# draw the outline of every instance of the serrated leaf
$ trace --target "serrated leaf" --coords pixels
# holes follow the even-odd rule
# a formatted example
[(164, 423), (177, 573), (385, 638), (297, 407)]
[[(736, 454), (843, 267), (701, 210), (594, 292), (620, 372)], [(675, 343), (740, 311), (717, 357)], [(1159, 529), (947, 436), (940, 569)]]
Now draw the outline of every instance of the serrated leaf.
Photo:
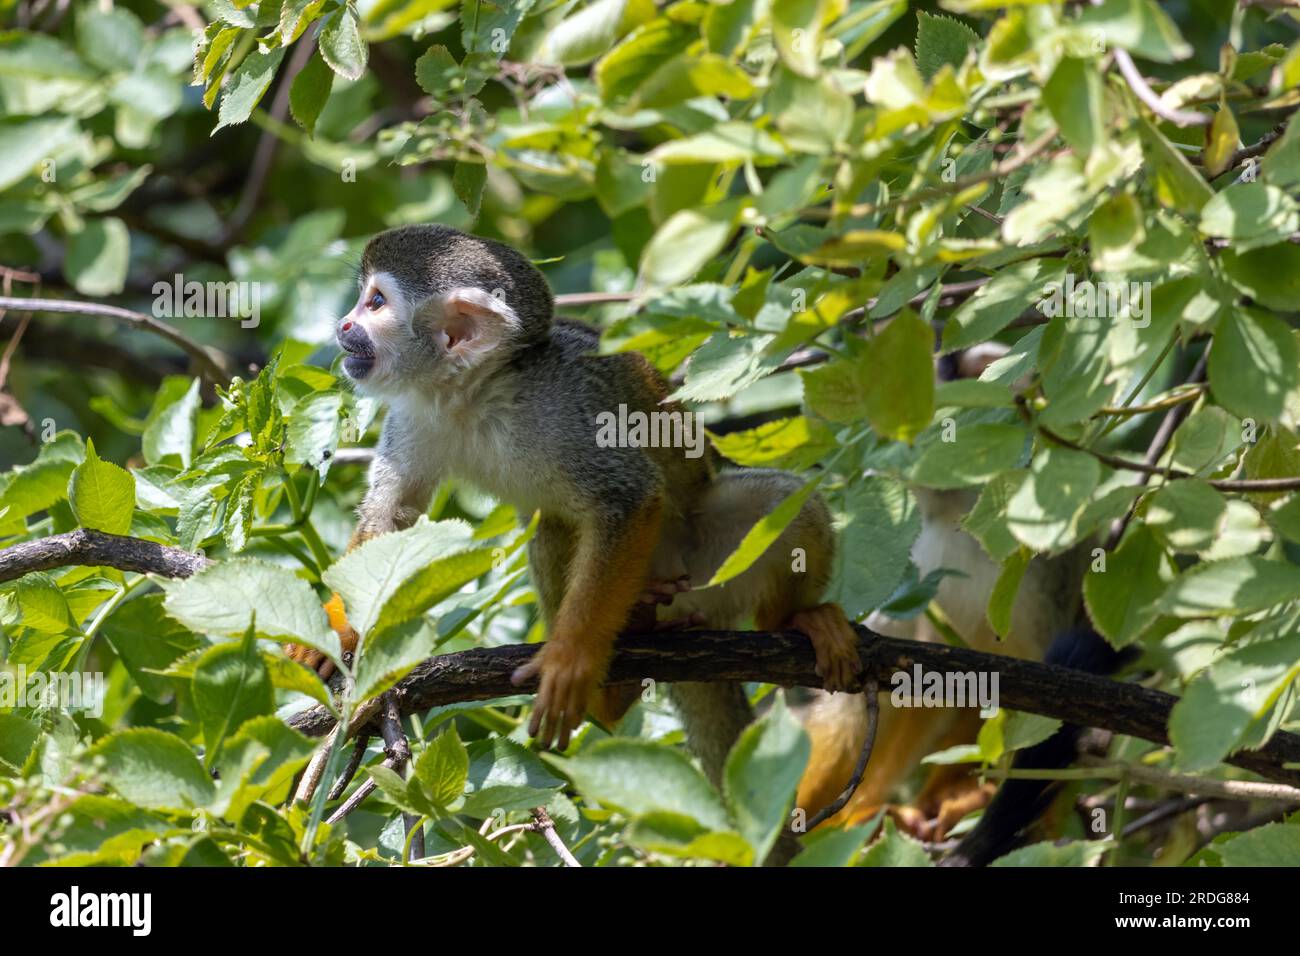
[(107, 533), (122, 535), (130, 531), (135, 505), (135, 479), (130, 473), (114, 464), (101, 460), (95, 452), (93, 441), (87, 439), (85, 460), (73, 470), (69, 483), (68, 500), (81, 527), (99, 530)]
[(136, 728), (112, 734), (91, 748), (90, 757), (103, 757), (103, 773), (111, 787), (129, 802), (148, 808), (189, 810), (207, 805), (216, 794), (213, 782), (185, 741), (179, 737), (153, 728)]
[(753, 848), (755, 860), (765, 859), (785, 825), (801, 777), (811, 752), (811, 743), (808, 735), (786, 706), (783, 694), (778, 693), (773, 706), (762, 718), (746, 728), (728, 755), (724, 773), (724, 794), (739, 830)]
[(329, 98), (333, 82), (333, 74), (318, 49), (294, 78), (290, 90), (289, 104), (292, 116), (307, 133), (309, 137), (313, 136), (316, 123)]

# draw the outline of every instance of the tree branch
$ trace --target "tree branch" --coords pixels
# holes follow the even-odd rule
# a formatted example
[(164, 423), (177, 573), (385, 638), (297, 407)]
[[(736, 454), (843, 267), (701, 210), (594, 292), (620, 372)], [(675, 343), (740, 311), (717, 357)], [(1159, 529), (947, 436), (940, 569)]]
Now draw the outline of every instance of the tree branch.
[(69, 566), (110, 567), (133, 572), (154, 573), (173, 578), (190, 576), (211, 563), (205, 557), (179, 548), (166, 546), (142, 539), (83, 529), (47, 537), (15, 545), (0, 551), (0, 582), (10, 581), (32, 572)]
[(1213, 118), (1210, 114), (1169, 108), (1161, 100), (1141, 74), (1129, 53), (1121, 48), (1115, 48), (1114, 59), (1123, 77), (1136, 96), (1154, 113), (1161, 118), (1181, 127), (1210, 125)]
[[(1056, 666), (939, 644), (888, 638), (857, 625), (864, 680), (896, 687), (895, 675), (920, 667), (927, 672), (996, 675), (999, 706), (1053, 717), (1069, 723), (1098, 728), (1166, 745), (1169, 714), (1177, 699), (1173, 695)], [(609, 683), (732, 681), (772, 683), (785, 686), (821, 687), (811, 646), (803, 634), (702, 630), (675, 634), (668, 632), (621, 636), (609, 673)], [(0, 550), (0, 583), (30, 572), (65, 566), (102, 566), (185, 578), (211, 563), (205, 557), (145, 540), (80, 529)], [(402, 716), (449, 704), (503, 697), (533, 690), (536, 682), (519, 688), (510, 681), (513, 671), (536, 653), (536, 646), (520, 644), (441, 655), (421, 663), (392, 690)], [(1285, 765), (1300, 764), (1300, 736), (1278, 731), (1260, 750), (1238, 752), (1225, 761), (1279, 783), (1300, 787), (1300, 772)], [(318, 705), (290, 717), (287, 724), (310, 736), (328, 735), (335, 722), (328, 710)]]
[[(997, 674), (1000, 706), (1040, 714), (1078, 725), (1095, 727), (1166, 745), (1169, 712), (1178, 699), (1173, 695), (1056, 666), (938, 644), (886, 638), (857, 625), (864, 678), (895, 687), (894, 675), (920, 665), (924, 672)], [(609, 674), (610, 683), (709, 681), (767, 682), (785, 686), (821, 687), (808, 638), (795, 633), (704, 631), (621, 636)], [(510, 696), (535, 686), (515, 687), (510, 674), (536, 652), (536, 645), (511, 645), (442, 655), (423, 662), (394, 688), (403, 714), (421, 713), (437, 706)], [(1300, 737), (1279, 731), (1262, 749), (1234, 754), (1226, 762), (1280, 783), (1300, 786), (1300, 771), (1286, 768), (1287, 763), (1300, 763)], [(290, 717), (288, 724), (311, 737), (329, 733), (334, 721), (325, 707), (315, 707)]]
[(11, 309), (42, 313), (80, 314), (112, 318), (156, 334), (175, 345), (194, 359), (200, 371), (215, 384), (225, 384), (233, 375), (230, 359), (221, 352), (198, 343), (171, 326), (149, 315), (116, 306), (80, 301), (0, 296), (0, 309)]

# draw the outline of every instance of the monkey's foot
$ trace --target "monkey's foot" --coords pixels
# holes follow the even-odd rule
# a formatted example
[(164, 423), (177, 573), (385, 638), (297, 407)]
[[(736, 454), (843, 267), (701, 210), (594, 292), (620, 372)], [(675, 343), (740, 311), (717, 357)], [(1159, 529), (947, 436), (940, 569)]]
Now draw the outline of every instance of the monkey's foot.
[(528, 732), (541, 747), (549, 747), (553, 742), (560, 751), (567, 748), (571, 734), (584, 720), (590, 703), (602, 679), (608, 662), (576, 642), (552, 639), (544, 644), (531, 660), (514, 671), (511, 680), (517, 687), (537, 677), (538, 688)]
[(973, 775), (967, 775), (932, 793), (923, 792), (918, 797), (919, 808), (926, 822), (921, 835), (923, 839), (938, 842), (945, 840), (949, 832), (968, 814), (986, 808), (996, 791), (996, 786), (991, 782), (982, 783)]
[[(354, 652), (360, 637), (347, 621), (342, 601), (339, 595), (335, 594), (323, 605), (331, 627), (339, 637), (344, 655)], [(309, 668), (317, 671), (322, 680), (326, 680), (337, 670), (334, 662), (315, 649), (293, 644), (286, 644), (284, 648), (286, 655), (291, 659)]]
[(830, 692), (843, 691), (856, 692), (862, 689), (861, 661), (858, 650), (858, 639), (845, 614), (836, 604), (829, 603), (793, 613), (786, 627), (804, 633), (812, 642), (816, 658), (816, 672), (823, 680), (823, 687)]

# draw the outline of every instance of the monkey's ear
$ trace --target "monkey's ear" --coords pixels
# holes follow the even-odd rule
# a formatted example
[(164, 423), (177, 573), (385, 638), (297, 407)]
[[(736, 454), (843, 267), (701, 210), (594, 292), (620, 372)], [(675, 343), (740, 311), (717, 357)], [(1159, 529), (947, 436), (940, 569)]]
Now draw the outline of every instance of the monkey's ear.
[(478, 365), (519, 329), (520, 323), (517, 314), (504, 300), (481, 289), (472, 287), (460, 287), (452, 290), (430, 301), (421, 311), (429, 315), (435, 331), (441, 333), (443, 343), (452, 357), (467, 367)]

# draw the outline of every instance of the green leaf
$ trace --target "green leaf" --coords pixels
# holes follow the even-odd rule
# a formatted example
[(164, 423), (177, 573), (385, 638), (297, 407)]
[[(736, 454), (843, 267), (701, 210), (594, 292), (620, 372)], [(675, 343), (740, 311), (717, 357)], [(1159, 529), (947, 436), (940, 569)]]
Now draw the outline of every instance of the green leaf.
[(1095, 866), (1096, 861), (1111, 847), (1107, 841), (1074, 841), (1061, 845), (1046, 841), (1015, 850), (993, 861), (990, 865), (997, 867), (1081, 867)]
[(471, 216), (476, 217), (480, 209), (483, 193), (487, 180), (487, 167), (485, 163), (465, 162), (457, 162), (453, 170), (452, 183), (453, 190)]
[[(188, 629), (166, 616), (162, 608), (163, 594), (153, 593), (125, 602), (104, 621), (101, 632), (143, 694), (161, 704), (173, 694), (174, 684), (157, 673), (165, 670), (178, 660), (201, 646), (200, 640)], [(317, 687), (321, 683), (313, 678)]]
[(246, 122), (270, 85), (284, 54), (284, 47), (278, 47), (268, 52), (254, 51), (241, 62), (225, 88), (219, 109), (218, 120), (214, 133), (225, 127)]
[(884, 820), (883, 831), (880, 837), (865, 853), (859, 865), (867, 867), (931, 867), (935, 865), (923, 846), (909, 835), (899, 832), (893, 818), (886, 816)]
[(1012, 614), (1020, 586), (1033, 555), (1024, 547), (1018, 549), (1004, 561), (991, 592), (986, 612), (987, 619), (994, 632), (1000, 639), (1004, 639), (1010, 631), (1012, 620)]
[(183, 467), (188, 468), (192, 461), (196, 426), (200, 402), (199, 379), (186, 380), (174, 378), (165, 383), (150, 414), (142, 440), (142, 450), (145, 460), (151, 465), (160, 463), (170, 456), (176, 456)]
[(998, 273), (955, 311), (944, 327), (943, 348), (945, 352), (978, 344), (991, 338), (1048, 294), (1052, 286), (1059, 284), (1064, 279), (1065, 265), (1058, 260), (1035, 259), (1009, 266)]
[(783, 693), (778, 692), (773, 705), (765, 716), (745, 729), (728, 756), (724, 773), (724, 794), (739, 830), (753, 848), (755, 860), (765, 859), (786, 824), (799, 782), (811, 752), (811, 744), (808, 735), (786, 706)]
[(781, 501), (773, 510), (749, 529), (735, 550), (723, 563), (708, 582), (708, 586), (719, 585), (743, 573), (774, 543), (785, 529), (798, 515), (807, 501), (815, 491), (825, 473), (818, 475)]
[[(855, 422), (864, 417), (883, 438), (909, 442), (929, 424), (934, 412), (933, 335), (929, 325), (910, 310), (906, 310), (868, 343), (866, 350), (855, 359), (836, 363), (803, 375), (806, 399), (813, 410), (833, 420)], [(854, 396), (848, 403), (835, 395), (842, 392)]]
[(1292, 633), (1282, 637), (1233, 648), (1217, 657), (1189, 685), (1174, 707), (1169, 722), (1170, 739), (1176, 749), (1178, 768), (1191, 772), (1212, 769), (1243, 743), (1253, 723), (1268, 712), (1300, 673), (1300, 636)]
[(630, 844), (649, 852), (689, 859), (704, 859), (735, 867), (752, 866), (755, 860), (750, 844), (739, 834), (730, 831), (718, 832), (709, 831), (687, 816), (663, 811), (658, 811), (636, 817), (624, 831), (624, 838)]
[(678, 57), (663, 64), (641, 87), (636, 98), (637, 106), (647, 109), (663, 109), (700, 96), (716, 96), (734, 99), (746, 99), (754, 95), (754, 87), (748, 75), (741, 69), (723, 57), (715, 54), (691, 54)]
[(227, 737), (235, 733), (248, 719), (272, 713), (274, 705), (272, 686), (269, 675), (259, 656), (253, 630), (251, 626), (241, 642), (218, 644), (205, 651), (197, 662), (192, 680), (193, 700), (202, 725), (209, 766), (215, 762)]
[(318, 49), (294, 78), (290, 90), (289, 104), (292, 116), (307, 133), (309, 137), (314, 135), (316, 123), (330, 96), (334, 75)]
[(839, 515), (839, 526), (832, 579), (825, 591), (824, 600), (837, 602), (851, 619), (857, 619), (887, 602), (904, 581), (910, 561), (911, 550), (921, 531), (922, 522), (916, 499), (901, 481), (881, 475), (859, 478), (844, 491), (836, 509)]
[(1263, 307), (1289, 313), (1300, 295), (1300, 276), (1292, 270), (1300, 267), (1300, 246), (1287, 242), (1240, 252), (1233, 249), (1223, 250), (1222, 261), (1224, 272), (1235, 286)]
[(360, 35), (358, 21), (351, 4), (339, 8), (326, 19), (319, 38), (319, 50), (324, 60), (333, 71), (348, 80), (358, 80), (364, 75), (368, 58), (368, 47)]
[(634, 816), (664, 811), (685, 816), (707, 830), (728, 831), (730, 827), (721, 801), (706, 779), (679, 750), (647, 740), (615, 738), (602, 741), (559, 764), (585, 798), (621, 809)]
[(415, 762), (412, 783), (418, 782), (425, 796), (435, 807), (447, 808), (459, 799), (466, 786), (469, 764), (469, 755), (452, 725), (428, 743)]
[(116, 217), (105, 217), (88, 220), (82, 229), (72, 235), (69, 241), (63, 268), (64, 273), (77, 291), (88, 296), (106, 296), (120, 293), (125, 286), (130, 250), (130, 238), (126, 225)]
[(658, 230), (645, 248), (641, 258), (641, 272), (646, 281), (657, 286), (677, 285), (688, 281), (723, 248), (735, 229), (741, 208), (740, 200), (729, 200), (701, 208), (683, 209), (673, 214)]
[(576, 6), (575, 11), (551, 29), (546, 37), (543, 53), (547, 60), (567, 66), (578, 66), (591, 62), (611, 48), (620, 36), (654, 16), (654, 6), (647, 0), (596, 0), (590, 4)]
[(911, 480), (923, 486), (945, 489), (982, 485), (1001, 472), (1018, 466), (1025, 454), (1028, 435), (1022, 426), (1003, 424), (975, 424), (956, 427), (952, 441), (939, 440), (930, 444), (917, 462)]
[(811, 77), (818, 72), (820, 51), (822, 40), (822, 25), (831, 6), (828, 0), (773, 0), (771, 11), (773, 39), (782, 61), (788, 68), (801, 75)]
[(1173, 552), (1198, 552), (1209, 548), (1221, 533), (1228, 509), (1227, 502), (1223, 495), (1207, 483), (1199, 480), (1180, 480), (1164, 485), (1149, 498), (1146, 511), (1146, 525), (1156, 532)]
[(1105, 92), (1101, 75), (1094, 62), (1067, 57), (1062, 59), (1043, 88), (1043, 99), (1067, 142), (1086, 155), (1102, 143), (1105, 131)]
[(1159, 604), (1161, 612), (1181, 617), (1218, 617), (1248, 614), (1300, 598), (1300, 566), (1252, 556), (1244, 556), (1197, 565), (1174, 580), (1165, 591)]
[(470, 764), (468, 769), (463, 812), (472, 816), (485, 817), (498, 810), (505, 812), (528, 809), (548, 803), (557, 791), (565, 787), (565, 781), (552, 773), (535, 753), (506, 738), (493, 737), (475, 742), (469, 748)]
[(1300, 352), (1290, 326), (1281, 318), (1258, 309), (1238, 309), (1224, 314), (1220, 319), (1209, 361), (1209, 379), (1216, 398), (1224, 407), (1242, 418), (1265, 422), (1275, 420), (1282, 414), (1288, 395), (1297, 385), (1297, 369), (1300, 364)]
[(77, 18), (76, 30), (78, 51), (86, 61), (106, 71), (130, 71), (138, 64), (144, 43), (144, 26), (136, 15), (125, 8), (118, 7), (110, 10), (82, 9)]
[(1158, 616), (1158, 602), (1172, 574), (1162, 547), (1154, 535), (1145, 525), (1135, 524), (1125, 536), (1119, 547), (1107, 555), (1103, 569), (1090, 567), (1084, 578), (1084, 597), (1090, 618), (1099, 632), (1115, 647), (1123, 647), (1133, 642)]
[(805, 416), (795, 416), (767, 422), (755, 428), (738, 431), (719, 436), (710, 436), (715, 447), (722, 456), (739, 465), (747, 467), (771, 467), (795, 470), (804, 470), (817, 463), (837, 447), (834, 435), (826, 426)]
[(337, 635), (328, 627), (325, 613), (312, 587), (288, 568), (249, 558), (236, 558), (211, 565), (188, 579), (162, 583), (166, 594), (164, 606), (169, 615), (194, 631), (220, 638), (243, 637), (254, 616), (257, 636), (277, 641), (290, 641), (317, 649), (337, 661), (342, 657)]
[(322, 479), (328, 469), (330, 460), (337, 450), (341, 436), (342, 395), (337, 391), (331, 391), (309, 393), (298, 401), (288, 415), (285, 436), (284, 461), (288, 464), (304, 464), (317, 470)]
[(1239, 128), (1234, 115), (1221, 93), (1219, 108), (1214, 115), (1206, 136), (1206, 145), (1202, 153), (1202, 158), (1207, 177), (1216, 178), (1230, 167), (1236, 150), (1241, 144)]
[(1242, 252), (1259, 245), (1278, 243), (1300, 228), (1300, 207), (1288, 194), (1278, 187), (1262, 183), (1234, 183), (1212, 197), (1201, 210), (1200, 231), (1204, 236), (1232, 240), (1234, 252)]
[(112, 788), (129, 802), (147, 808), (189, 810), (207, 805), (215, 795), (214, 784), (185, 741), (179, 737), (153, 728), (135, 728), (109, 735), (91, 749), (89, 756), (103, 758), (103, 773)]
[(0, 777), (12, 777), (20, 774), (41, 732), (39, 726), (23, 717), (9, 713), (0, 713)]
[(1107, 46), (1118, 46), (1146, 59), (1166, 63), (1187, 58), (1192, 55), (1193, 49), (1181, 36), (1172, 19), (1152, 0), (1105, 0), (1099, 5), (1082, 9), (1077, 22), (1085, 31), (1101, 30)]
[(76, 622), (65, 594), (51, 576), (43, 572), (27, 574), (19, 580), (14, 593), (24, 626), (44, 633), (62, 634), (76, 629)]
[(1294, 867), (1300, 859), (1300, 825), (1274, 822), (1234, 836), (1222, 843), (1216, 843), (1215, 847), (1225, 867)]
[(114, 464), (101, 460), (97, 455), (92, 441), (88, 439), (85, 460), (73, 470), (68, 487), (68, 499), (80, 526), (120, 535), (126, 534), (130, 529), (135, 506), (135, 479), (130, 473)]
[(793, 867), (840, 867), (849, 866), (878, 829), (881, 817), (877, 814), (868, 825), (844, 828), (820, 828), (805, 839), (805, 848), (789, 865)]
[[(422, 518), (411, 528), (370, 539), (338, 560), (325, 571), (322, 582), (342, 597), (351, 624), (364, 638), (375, 627), (386, 604), (412, 578), (436, 560), (466, 551), (472, 542), (472, 529), (463, 521), (430, 522)], [(397, 620), (390, 616), (389, 624)]]
[(1186, 215), (1196, 215), (1213, 196), (1213, 191), (1184, 155), (1175, 147), (1144, 117), (1139, 117), (1137, 123), (1145, 158), (1150, 166), (1157, 199), (1164, 205)]
[(955, 69), (963, 63), (969, 50), (980, 42), (980, 36), (964, 23), (951, 17), (930, 14), (923, 10), (917, 10), (916, 62), (924, 79), (930, 82), (944, 65), (950, 65)]
[(1052, 551), (1071, 544), (1077, 531), (1074, 520), (1090, 498), (1101, 478), (1101, 466), (1095, 458), (1083, 452), (1059, 447), (1048, 447), (1034, 457), (1028, 477), (1011, 497), (1007, 506), (1008, 527), (1015, 538), (1035, 551)]

